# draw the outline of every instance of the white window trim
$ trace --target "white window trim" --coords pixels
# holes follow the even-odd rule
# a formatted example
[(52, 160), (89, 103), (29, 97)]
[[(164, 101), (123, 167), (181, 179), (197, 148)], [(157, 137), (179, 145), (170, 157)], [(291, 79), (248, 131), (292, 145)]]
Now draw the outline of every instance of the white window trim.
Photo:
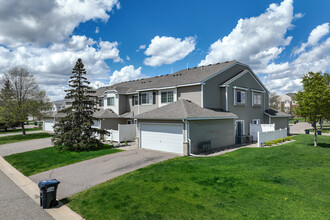
[[(234, 87), (234, 105), (237, 106), (246, 106), (247, 104), (247, 94), (246, 90), (242, 91), (243, 90), (237, 87)], [(237, 103), (236, 97), (237, 91), (240, 91), (245, 93), (245, 102), (243, 103), (239, 102), (241, 103)]]
[[(132, 102), (134, 99), (134, 106), (138, 106), (139, 104), (139, 94), (136, 94), (132, 95)], [(137, 104), (135, 104), (135, 100), (137, 100)], [(134, 98), (135, 96), (136, 98), (137, 99)]]
[(253, 125), (256, 120), (257, 123), (255, 124), (261, 124), (261, 119), (253, 119), (252, 122)]
[[(113, 97), (108, 97), (106, 98), (107, 102), (106, 100), (107, 106), (113, 106), (111, 107), (115, 106), (115, 104), (116, 98), (112, 96)], [(113, 105), (112, 105), (108, 103), (108, 99), (111, 99), (109, 98), (113, 98)]]
[[(177, 101), (177, 89), (175, 88), (176, 89), (172, 89), (160, 90), (158, 92), (158, 107), (161, 107), (174, 102)], [(161, 93), (164, 92), (170, 92), (172, 91), (173, 93), (173, 102), (163, 103), (161, 103)]]
[[(153, 92), (142, 92), (140, 93), (141, 97), (141, 105), (153, 105)], [(149, 102), (151, 100), (151, 103), (142, 103), (142, 96), (143, 94), (147, 94), (152, 97), (151, 98), (151, 99), (149, 97)]]
[[(260, 94), (261, 97), (262, 93), (253, 91), (254, 90), (250, 90), (252, 91), (252, 106), (259, 106), (257, 107), (262, 106), (262, 103), (258, 104), (255, 104), (254, 101), (254, 94)], [(260, 99), (261, 103), (262, 101), (262, 96)]]

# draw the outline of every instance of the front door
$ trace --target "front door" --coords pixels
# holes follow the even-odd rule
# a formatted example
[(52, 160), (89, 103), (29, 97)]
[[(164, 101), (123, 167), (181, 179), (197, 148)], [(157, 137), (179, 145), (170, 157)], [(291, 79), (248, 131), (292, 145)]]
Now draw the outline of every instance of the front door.
[(239, 120), (235, 121), (235, 143), (238, 144), (242, 144), (242, 142), (243, 138), (242, 138), (244, 135), (244, 120)]

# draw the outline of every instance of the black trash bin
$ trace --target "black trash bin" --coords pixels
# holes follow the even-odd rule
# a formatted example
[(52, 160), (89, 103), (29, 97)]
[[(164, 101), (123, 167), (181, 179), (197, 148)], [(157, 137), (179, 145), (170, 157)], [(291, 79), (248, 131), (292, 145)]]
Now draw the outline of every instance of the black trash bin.
[(35, 120), (34, 125), (37, 126), (38, 122), (36, 121)]
[(44, 208), (50, 208), (56, 206), (58, 203), (56, 199), (57, 188), (59, 183), (60, 183), (59, 181), (55, 179), (50, 179), (52, 180), (43, 180), (39, 182), (38, 186), (40, 190), (40, 206), (42, 206)]

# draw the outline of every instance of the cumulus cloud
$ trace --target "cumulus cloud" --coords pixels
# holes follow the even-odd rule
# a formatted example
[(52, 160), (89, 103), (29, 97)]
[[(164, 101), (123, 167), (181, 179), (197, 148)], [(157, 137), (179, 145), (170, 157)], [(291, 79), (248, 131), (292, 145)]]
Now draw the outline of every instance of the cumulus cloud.
[(59, 43), (54, 43), (47, 47), (41, 47), (29, 44), (22, 45), (14, 49), (9, 49), (3, 46), (0, 46), (0, 68), (3, 72), (7, 72), (12, 68), (16, 66), (23, 67), (27, 69), (36, 76), (42, 88), (46, 89), (48, 95), (53, 99), (64, 94), (63, 89), (68, 83), (67, 82), (77, 59), (81, 57), (87, 71), (87, 78), (92, 81), (98, 81), (107, 80), (109, 68), (105, 61), (106, 60), (111, 59), (115, 62), (119, 62), (123, 59), (119, 58), (118, 42), (99, 41), (97, 42), (92, 39), (85, 36), (77, 36), (73, 35), (69, 40)]
[(140, 45), (138, 49), (135, 51), (138, 52), (141, 50), (144, 50), (146, 47), (146, 45)]
[(99, 27), (96, 27), (95, 32), (97, 35), (99, 32)]
[[(311, 38), (309, 37), (307, 42), (302, 45), (310, 45), (305, 51), (305, 49), (291, 62), (280, 63), (278, 64), (272, 63), (267, 66), (264, 71), (259, 72), (268, 74), (263, 77), (263, 81), (271, 91), (275, 91), (279, 93), (296, 92), (302, 89), (301, 79), (303, 75), (304, 75), (311, 71), (314, 72), (326, 72), (330, 70), (330, 37), (329, 37), (322, 41), (317, 40), (316, 43), (309, 43)], [(313, 32), (316, 28), (310, 33), (310, 37)]]
[(128, 61), (130, 61), (130, 58), (127, 54), (126, 59)]
[(123, 67), (120, 71), (115, 70), (110, 78), (110, 85), (115, 84), (121, 82), (133, 80), (143, 77), (143, 75), (141, 72), (142, 67), (135, 69), (133, 65)]
[(330, 29), (329, 24), (330, 23), (325, 23), (321, 25), (319, 25), (314, 29), (312, 30), (310, 34), (307, 42), (302, 44), (300, 48), (294, 51), (294, 54), (298, 54), (304, 51), (305, 51), (306, 47), (316, 45), (320, 40), (320, 39), (328, 34)]
[(60, 42), (70, 36), (75, 28), (82, 22), (99, 19), (105, 21), (107, 21), (110, 17), (108, 13), (115, 7), (120, 8), (118, 0), (84, 0), (86, 1), (76, 0), (67, 1), (61, 0), (31, 0), (27, 1), (15, 0), (0, 0), (0, 43), (12, 47), (27, 43), (40, 44), (45, 44), (53, 42)]
[(152, 39), (150, 44), (144, 53), (149, 57), (144, 60), (144, 64), (150, 66), (159, 66), (163, 64), (170, 64), (175, 62), (184, 58), (195, 49), (196, 42), (194, 37), (187, 37), (183, 40), (180, 38), (176, 38), (164, 36), (161, 37), (157, 36)]
[(293, 14), (293, 9), (292, 0), (284, 0), (280, 5), (274, 4), (270, 4), (266, 11), (257, 17), (244, 18), (239, 20), (236, 26), (229, 35), (219, 39), (211, 45), (209, 51), (204, 60), (201, 61), (199, 65), (205, 65), (235, 59), (250, 64), (255, 69), (261, 69), (271, 61), (277, 58), (283, 50), (285, 46), (289, 44), (292, 38), (291, 36), (286, 36), (287, 29), (292, 26)]

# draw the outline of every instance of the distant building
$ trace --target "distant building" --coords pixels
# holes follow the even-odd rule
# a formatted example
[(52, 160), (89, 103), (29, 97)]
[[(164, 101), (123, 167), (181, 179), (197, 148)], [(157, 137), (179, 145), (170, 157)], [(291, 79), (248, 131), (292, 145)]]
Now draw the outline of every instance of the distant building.
[(293, 107), (296, 106), (297, 106), (297, 102), (295, 100), (295, 93), (288, 93), (286, 94), (280, 95), (278, 98), (279, 104), (278, 109), (279, 109), (284, 112), (292, 114), (294, 114)]

